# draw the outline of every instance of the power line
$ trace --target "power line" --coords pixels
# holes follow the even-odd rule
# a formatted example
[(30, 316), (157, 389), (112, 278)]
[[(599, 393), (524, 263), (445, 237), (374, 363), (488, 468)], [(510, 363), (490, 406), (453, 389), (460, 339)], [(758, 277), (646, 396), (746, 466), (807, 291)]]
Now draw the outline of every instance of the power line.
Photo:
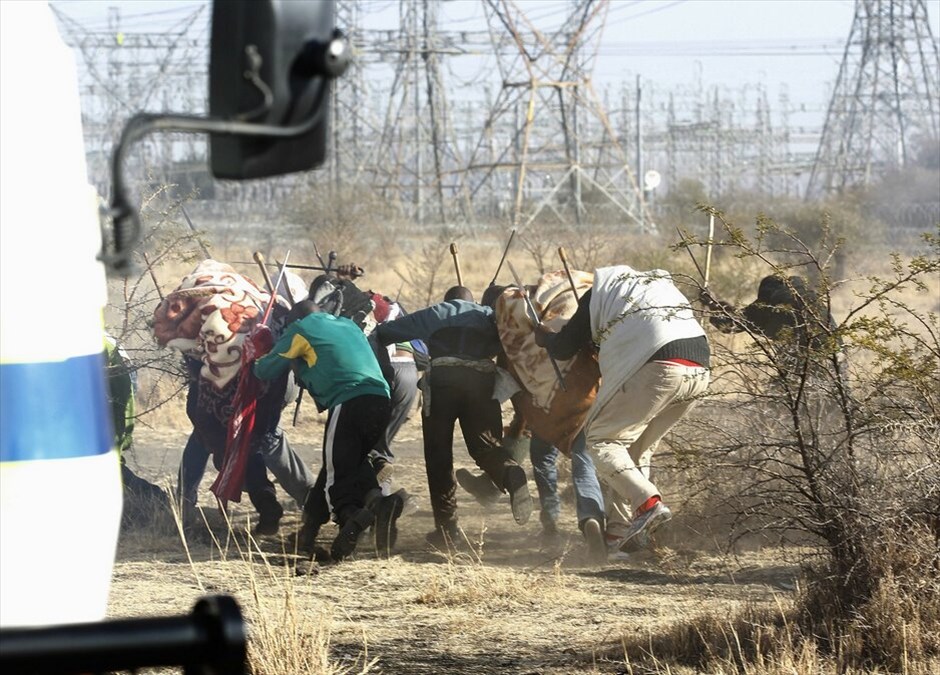
[[(642, 101), (638, 104), (635, 86), (612, 83), (597, 91), (591, 77), (595, 56), (709, 57), (806, 56), (836, 48), (836, 38), (701, 40), (681, 44), (600, 39), (611, 23), (678, 6), (579, 0), (539, 6), (528, 15), (511, 0), (481, 2), (486, 30), (454, 30), (447, 5), (431, 0), (400, 0), (383, 4), (338, 0), (337, 24), (348, 28), (356, 57), (350, 70), (334, 87), (331, 144), (327, 169), (331, 186), (363, 186), (378, 191), (410, 221), (472, 222), (486, 216), (522, 224), (548, 211), (573, 224), (588, 208), (618, 212), (622, 221), (649, 222), (638, 180), (637, 144), (642, 145), (643, 165), (662, 171), (666, 190), (683, 178), (696, 178), (713, 194), (734, 185), (790, 195), (806, 174), (819, 136), (814, 108), (769, 100), (761, 83), (733, 87), (705, 86), (702, 82), (666, 88), (651, 80), (641, 83)], [(205, 110), (208, 54), (208, 4), (188, 4), (190, 15), (176, 9), (147, 17), (114, 13), (106, 30), (91, 29), (56, 8), (66, 39), (81, 55), (83, 110), (92, 173), (100, 184), (108, 184), (108, 153), (123, 120), (146, 104), (186, 111)], [(142, 145), (141, 163), (171, 171), (185, 165), (208, 196), (259, 201), (282, 196), (309, 178), (302, 175), (250, 186), (217, 185), (197, 174), (206, 150), (203, 138), (153, 137)], [(384, 28), (363, 28), (369, 20), (398, 7), (398, 16)], [(582, 196), (590, 191), (595, 201), (588, 205)], [(529, 101), (536, 115), (528, 119)], [(834, 116), (846, 106), (832, 106)]]

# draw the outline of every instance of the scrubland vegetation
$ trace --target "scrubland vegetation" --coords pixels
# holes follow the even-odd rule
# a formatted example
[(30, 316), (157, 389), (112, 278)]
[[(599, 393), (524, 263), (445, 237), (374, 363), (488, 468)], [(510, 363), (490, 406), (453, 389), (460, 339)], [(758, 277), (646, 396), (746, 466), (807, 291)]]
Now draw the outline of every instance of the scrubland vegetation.
[[(251, 668), (254, 673), (462, 672), (781, 673), (937, 673), (940, 661), (940, 228), (901, 228), (876, 213), (887, 197), (931, 183), (920, 174), (821, 205), (737, 195), (731, 209), (687, 186), (664, 198), (664, 219), (651, 235), (589, 219), (579, 230), (546, 216), (519, 233), (509, 257), (526, 278), (560, 266), (555, 250), (563, 245), (578, 270), (614, 263), (670, 270), (694, 304), (704, 283), (689, 254), (704, 265), (709, 216), (715, 219), (709, 290), (737, 305), (753, 301), (760, 278), (773, 273), (806, 277), (820, 301), (808, 325), (815, 339), (795, 368), (791, 352), (756, 332), (725, 336), (711, 330), (714, 375), (710, 393), (661, 445), (653, 466), (678, 516), (650, 555), (593, 570), (582, 564), (571, 505), (565, 507), (572, 525), (567, 548), (559, 555), (541, 555), (530, 530), (515, 530), (510, 519), (474, 510), (465, 494), (469, 553), (447, 556), (427, 551), (422, 534), (431, 528), (427, 510), (405, 521), (396, 557), (382, 561), (366, 551), (355, 561), (306, 575), (287, 538), (261, 543), (246, 538), (242, 505), (228, 524), (207, 508), (207, 521), (216, 538), (182, 544), (172, 526), (124, 534), (112, 602), (115, 613), (134, 613), (147, 593), (168, 593), (174, 581), (189, 589), (179, 597), (221, 589), (237, 593), (251, 622)], [(265, 224), (242, 233), (207, 224), (194, 235), (173, 205), (155, 196), (144, 212), (151, 226), (139, 277), (112, 284), (106, 321), (139, 366), (141, 438), (131, 460), (155, 476), (171, 474), (187, 427), (177, 355), (155, 349), (146, 324), (158, 300), (155, 282), (167, 293), (206, 253), (227, 262), (248, 261), (256, 248), (273, 261), (290, 249), (292, 261), (316, 263), (313, 243), (367, 269), (361, 284), (418, 308), (437, 300), (455, 280), (447, 244), (459, 242), (464, 283), (479, 295), (492, 278), (509, 230), (503, 225), (417, 227), (397, 221), (391, 208), (367, 194), (344, 194), (325, 206), (317, 193), (283, 207), (283, 225)], [(419, 450), (420, 424), (413, 418), (402, 433), (409, 491), (426, 495)], [(312, 409), (291, 433), (315, 463), (321, 427)], [(165, 572), (147, 588), (132, 581), (150, 567)], [(235, 264), (240, 271), (257, 277), (254, 266)]]

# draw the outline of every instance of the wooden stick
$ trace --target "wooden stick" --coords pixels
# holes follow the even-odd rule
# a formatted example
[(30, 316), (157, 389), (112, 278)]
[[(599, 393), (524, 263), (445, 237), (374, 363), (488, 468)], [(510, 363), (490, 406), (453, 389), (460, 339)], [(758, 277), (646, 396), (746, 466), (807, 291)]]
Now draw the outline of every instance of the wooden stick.
[(558, 248), (558, 253), (561, 260), (572, 291), (576, 300), (580, 300), (577, 289), (570, 270), (565, 250), (562, 246)]
[(450, 243), (450, 252), (453, 258), (455, 266), (458, 286), (463, 286), (462, 278), (458, 256), (458, 251), (456, 243)]
[(489, 285), (491, 286), (495, 285), (495, 283), (507, 256), (516, 233), (516, 229), (512, 228), (510, 236), (503, 251), (502, 256), (493, 278)]
[[(705, 272), (702, 269), (691, 250), (688, 246), (684, 246), (685, 249), (689, 254), (696, 269), (702, 277), (703, 281), (707, 284)], [(681, 231), (678, 226), (676, 228), (681, 240), (685, 241), (685, 237)]]
[(269, 292), (273, 297), (275, 294), (275, 290), (272, 281), (268, 272), (265, 260), (263, 254), (259, 251), (255, 251), (253, 254), (254, 261), (258, 264)]
[(714, 231), (714, 214), (710, 214), (709, 223), (709, 234), (707, 243), (706, 254), (705, 269), (703, 275), (703, 287), (707, 289), (709, 281), (709, 274), (711, 265)]

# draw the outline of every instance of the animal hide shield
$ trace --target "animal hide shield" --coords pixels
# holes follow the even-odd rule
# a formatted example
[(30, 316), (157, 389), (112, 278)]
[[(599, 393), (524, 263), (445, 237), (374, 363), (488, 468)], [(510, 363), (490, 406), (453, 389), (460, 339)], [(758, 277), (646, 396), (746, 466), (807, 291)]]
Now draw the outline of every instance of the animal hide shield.
[[(524, 418), (527, 425), (535, 435), (551, 443), (569, 455), (571, 444), (581, 429), (597, 392), (600, 375), (596, 355), (590, 346), (585, 347), (573, 359), (557, 362), (565, 380), (566, 390), (561, 389), (547, 352), (535, 343), (533, 321), (528, 312), (522, 292), (518, 288), (510, 287), (498, 298), (496, 306), (496, 321), (503, 349), (499, 365), (509, 371), (523, 388), (511, 398), (515, 411)], [(530, 298), (542, 322), (556, 332), (576, 313), (578, 303), (565, 272), (561, 270), (543, 275), (534, 290), (530, 286)], [(586, 272), (571, 271), (579, 297), (592, 288), (593, 275)]]

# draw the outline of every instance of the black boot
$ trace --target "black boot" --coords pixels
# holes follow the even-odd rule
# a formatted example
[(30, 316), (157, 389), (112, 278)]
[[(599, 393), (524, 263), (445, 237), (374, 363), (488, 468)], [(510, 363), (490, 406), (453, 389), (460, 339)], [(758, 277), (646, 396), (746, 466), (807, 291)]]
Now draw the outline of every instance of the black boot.
[(527, 522), (533, 510), (532, 500), (528, 488), (527, 479), (524, 469), (517, 463), (506, 467), (503, 477), (503, 484), (510, 497), (512, 512), (516, 522), (521, 525)]
[(375, 520), (374, 530), (375, 534), (375, 543), (377, 554), (381, 557), (389, 557), (397, 539), (397, 520), (401, 516), (404, 506), (404, 500), (400, 494), (396, 493), (381, 498), (374, 504)]
[(258, 521), (251, 533), (258, 538), (276, 534), (281, 525), (281, 518), (284, 514), (284, 508), (278, 500), (274, 485), (270, 484), (265, 486), (260, 489), (256, 488), (248, 491), (248, 498), (258, 512)]
[(355, 551), (360, 535), (375, 523), (375, 515), (369, 509), (361, 508), (357, 509), (348, 509), (341, 517), (343, 521), (338, 535), (334, 540), (331, 547), (331, 555), (334, 560), (339, 561), (348, 557)]
[(258, 512), (258, 519), (253, 532), (253, 536), (269, 536), (277, 534), (279, 530), (279, 524), (284, 512), (283, 508), (277, 499), (273, 488), (269, 490), (263, 490), (253, 493), (249, 492), (249, 498)]
[(279, 524), (284, 512), (283, 508), (279, 503), (275, 502), (275, 504), (259, 513), (259, 517), (253, 532), (253, 536), (271, 536), (277, 534), (279, 530)]

